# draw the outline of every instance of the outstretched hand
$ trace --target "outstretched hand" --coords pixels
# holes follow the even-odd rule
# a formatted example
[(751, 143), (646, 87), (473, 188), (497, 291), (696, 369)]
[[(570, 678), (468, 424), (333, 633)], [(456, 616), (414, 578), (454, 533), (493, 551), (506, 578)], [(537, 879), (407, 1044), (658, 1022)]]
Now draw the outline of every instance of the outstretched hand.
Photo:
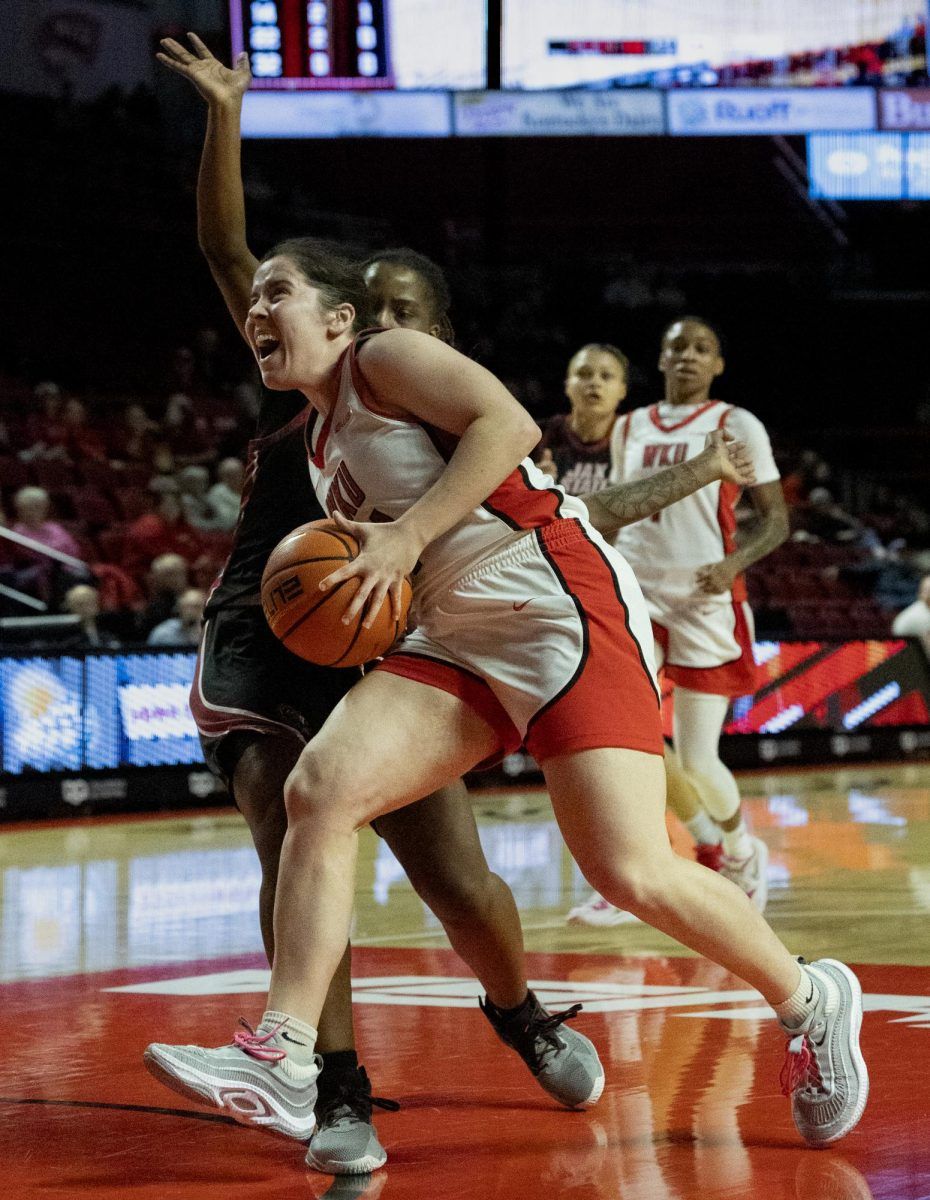
[(709, 456), (714, 478), (734, 483), (741, 487), (753, 486), (756, 480), (752, 459), (745, 443), (737, 440), (723, 430), (716, 430), (707, 435), (704, 454)]
[(161, 39), (162, 51), (156, 53), (156, 58), (172, 71), (190, 80), (208, 104), (213, 104), (240, 100), (250, 85), (252, 76), (250, 71), (248, 53), (244, 52), (239, 54), (232, 69), (225, 67), (210, 51), (195, 33), (187, 33), (193, 52), (171, 38)]

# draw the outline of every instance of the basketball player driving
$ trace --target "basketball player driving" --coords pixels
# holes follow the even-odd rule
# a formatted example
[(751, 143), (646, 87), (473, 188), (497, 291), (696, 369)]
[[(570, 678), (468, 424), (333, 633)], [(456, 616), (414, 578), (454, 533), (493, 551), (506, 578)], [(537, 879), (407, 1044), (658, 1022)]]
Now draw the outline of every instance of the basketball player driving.
[(807, 966), (792, 957), (736, 884), (672, 853), (664, 821), (665, 777), (649, 614), (631, 568), (591, 525), (584, 503), (565, 494), (527, 458), (540, 436), (536, 424), (492, 374), (438, 340), (406, 329), (357, 333), (364, 283), (359, 269), (308, 238), (275, 246), (256, 271), (246, 330), (267, 387), (301, 390), (316, 411), (307, 426), (311, 478), (318, 498), (338, 511), (334, 479), (352, 479), (355, 513), (337, 518), (361, 542), (361, 554), (327, 582), (355, 575), (362, 581), (346, 615), (349, 620), (387, 596), (396, 604), (401, 580), (414, 571), (415, 632), (349, 691), (305, 748), (285, 787), (288, 828), (283, 844), (275, 905), (275, 956), (267, 1008), (256, 1031), (237, 1034), (232, 1047), (149, 1047), (166, 1077), (197, 1095), (220, 1094), (231, 1073), (252, 1095), (258, 1124), (278, 1112), (312, 1123), (316, 1073), (314, 1046), (320, 1010), (349, 935), (359, 828), (524, 743), (541, 765), (563, 837), (591, 885), (607, 898), (749, 982), (774, 1007), (789, 1042), (785, 1085), (798, 1129), (811, 1145), (832, 1142), (857, 1125), (865, 1106), (869, 1080), (858, 1044), (862, 992), (850, 968), (828, 958)]

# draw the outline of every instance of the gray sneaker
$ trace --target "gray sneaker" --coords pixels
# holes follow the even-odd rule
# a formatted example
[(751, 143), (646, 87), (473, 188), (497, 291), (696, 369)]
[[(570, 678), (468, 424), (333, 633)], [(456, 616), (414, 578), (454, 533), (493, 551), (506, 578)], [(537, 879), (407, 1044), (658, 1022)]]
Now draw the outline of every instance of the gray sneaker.
[(394, 1112), (400, 1107), (396, 1102), (372, 1096), (370, 1083), (363, 1066), (352, 1072), (340, 1072), (334, 1075), (326, 1068), (320, 1077), (316, 1109), (317, 1127), (310, 1141), (305, 1163), (316, 1171), (337, 1175), (360, 1175), (369, 1173), (384, 1165), (387, 1160), (386, 1152), (379, 1142), (372, 1118), (372, 1105)]
[(545, 1091), (560, 1103), (569, 1108), (588, 1108), (596, 1103), (604, 1089), (605, 1075), (596, 1050), (591, 1041), (576, 1031), (566, 1028), (564, 1023), (577, 1015), (582, 1006), (577, 1004), (561, 1013), (549, 1014), (530, 990), (527, 1001), (516, 1016), (506, 1018), (489, 1000), (479, 1001), (480, 1008), (502, 1041), (517, 1051)]
[(213, 1049), (189, 1045), (150, 1044), (144, 1053), (144, 1063), (151, 1074), (166, 1086), (197, 1103), (212, 1105), (226, 1111), (239, 1122), (274, 1131), (305, 1142), (315, 1129), (314, 1106), (317, 1098), (316, 1077), (322, 1064), (318, 1056), (310, 1074), (296, 1076), (277, 1030), (254, 1032), (247, 1025), (248, 1033), (236, 1032), (233, 1044)]
[(789, 1039), (787, 1055), (781, 1078), (783, 1093), (791, 1097), (793, 1117), (798, 1130), (809, 1145), (822, 1146), (836, 1141), (851, 1131), (860, 1120), (866, 1105), (869, 1087), (868, 1073), (859, 1045), (863, 1011), (861, 986), (850, 969), (836, 960), (822, 959), (802, 967), (816, 982), (819, 997), (813, 1010), (800, 1027), (792, 1029), (782, 1023), (783, 1030)]

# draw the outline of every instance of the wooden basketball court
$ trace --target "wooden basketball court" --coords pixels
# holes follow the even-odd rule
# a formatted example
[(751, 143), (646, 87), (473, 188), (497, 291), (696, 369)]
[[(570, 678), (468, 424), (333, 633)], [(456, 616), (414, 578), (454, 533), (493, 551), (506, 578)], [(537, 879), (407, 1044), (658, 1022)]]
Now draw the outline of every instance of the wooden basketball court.
[(567, 927), (562, 915), (588, 891), (558, 836), (544, 792), (488, 793), (474, 797), (487, 857), (513, 888), (523, 916), (533, 984), (550, 1007), (584, 1002), (577, 1026), (596, 1041), (609, 1075), (604, 1097), (589, 1114), (561, 1111), (534, 1083), (519, 1060), (498, 1043), (477, 1009), (478, 990), (381, 842), (366, 831), (357, 893), (355, 976), (360, 1054), (379, 1094), (400, 1100), (401, 1111), (375, 1117), (390, 1163), (370, 1178), (335, 1180), (306, 1170), (300, 1145), (242, 1128), (161, 1089), (142, 1067), (141, 1052), (150, 1040), (221, 1043), (231, 1038), (237, 1015), (260, 1015), (266, 978), (256, 915), (258, 871), (244, 824), (235, 812), (7, 827), (0, 837), (2, 891), (0, 1116), (4, 1135), (0, 1174), (5, 1194), (21, 1200), (214, 1200), (289, 1200), (306, 1197), (472, 1200), (667, 1200), (795, 1200), (913, 1200), (930, 1195), (930, 767), (873, 768), (743, 776), (749, 819), (771, 848), (770, 919), (792, 948), (810, 958), (829, 953), (857, 965), (867, 998), (863, 1042), (873, 1079), (870, 1103), (860, 1127), (833, 1151), (803, 1148), (778, 1085), (784, 1046), (766, 1007), (737, 980), (640, 924), (599, 931)]

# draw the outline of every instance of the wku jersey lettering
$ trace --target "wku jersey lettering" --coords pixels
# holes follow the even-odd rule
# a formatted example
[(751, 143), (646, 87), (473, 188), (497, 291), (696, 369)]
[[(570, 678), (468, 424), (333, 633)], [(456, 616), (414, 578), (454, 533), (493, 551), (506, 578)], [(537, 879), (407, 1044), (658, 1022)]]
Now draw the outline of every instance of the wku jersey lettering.
[(680, 463), (686, 460), (688, 451), (688, 443), (655, 443), (643, 445), (643, 469), (656, 469), (669, 467)]
[[(326, 509), (331, 517), (337, 511), (348, 519), (353, 521), (364, 504), (366, 496), (364, 491), (353, 477), (344, 460), (338, 467), (326, 496)], [(393, 518), (375, 508), (366, 519), (371, 522), (378, 523), (392, 522)]]
[(354, 479), (344, 460), (339, 466), (330, 485), (326, 499), (326, 508), (331, 517), (337, 511), (350, 520), (354, 519), (364, 503), (365, 499), (365, 493)]

